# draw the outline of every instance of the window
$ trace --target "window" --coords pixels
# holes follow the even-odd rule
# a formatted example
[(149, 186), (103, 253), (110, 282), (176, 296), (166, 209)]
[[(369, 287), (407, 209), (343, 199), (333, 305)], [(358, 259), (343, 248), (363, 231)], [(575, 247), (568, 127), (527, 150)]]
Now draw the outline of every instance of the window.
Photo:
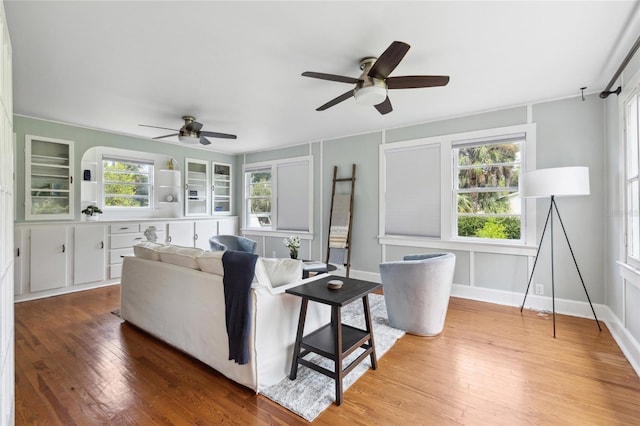
[(271, 228), (272, 182), (272, 176), (271, 167), (251, 170), (245, 173), (246, 191), (246, 226), (252, 228)]
[(518, 191), (518, 182), (520, 170), (521, 145), (524, 141), (524, 135), (513, 135), (480, 142), (466, 141), (454, 142), (452, 151), (454, 162), (454, 197), (456, 201), (453, 212), (458, 237), (521, 240), (521, 201)]
[(311, 232), (312, 224), (311, 208), (313, 191), (312, 180), (312, 156), (307, 156), (256, 164), (248, 164), (244, 166), (245, 213), (244, 228)]
[(150, 208), (153, 204), (152, 199), (153, 163), (144, 160), (128, 159), (104, 156), (102, 160), (103, 184), (103, 206), (106, 208)]
[(626, 158), (625, 177), (626, 207), (626, 238), (627, 262), (637, 267), (640, 267), (640, 200), (639, 151), (640, 153), (639, 144), (640, 140), (639, 133), (639, 117), (640, 111), (638, 107), (639, 97), (638, 91), (635, 89), (624, 99), (625, 147)]
[[(519, 196), (519, 178), (521, 170), (535, 170), (536, 136), (536, 124), (525, 124), (513, 126), (389, 143), (380, 146), (380, 205), (379, 240), (383, 244), (441, 248), (444, 240), (451, 249), (468, 244), (528, 244), (535, 243), (535, 202), (522, 200)], [(494, 248), (499, 252), (503, 248)]]

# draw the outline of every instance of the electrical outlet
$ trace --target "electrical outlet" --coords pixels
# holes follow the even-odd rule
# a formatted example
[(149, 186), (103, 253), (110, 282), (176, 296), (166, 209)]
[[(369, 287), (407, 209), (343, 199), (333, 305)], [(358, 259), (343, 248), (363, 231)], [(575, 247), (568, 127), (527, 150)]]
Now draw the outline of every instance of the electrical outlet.
[(535, 283), (535, 294), (538, 295), (544, 295), (544, 284), (537, 283), (536, 285)]

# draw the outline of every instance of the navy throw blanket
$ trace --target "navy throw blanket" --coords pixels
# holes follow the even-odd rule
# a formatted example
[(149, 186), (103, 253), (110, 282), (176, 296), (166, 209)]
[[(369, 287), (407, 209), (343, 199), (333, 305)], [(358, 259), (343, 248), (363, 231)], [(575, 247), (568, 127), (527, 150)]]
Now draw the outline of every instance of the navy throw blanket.
[(234, 360), (239, 364), (247, 364), (249, 359), (248, 342), (250, 330), (250, 318), (251, 310), (250, 291), (255, 271), (255, 266), (258, 255), (246, 252), (227, 250), (223, 255), (222, 260), (224, 269), (223, 286), (224, 284), (226, 326), (229, 344), (229, 360)]

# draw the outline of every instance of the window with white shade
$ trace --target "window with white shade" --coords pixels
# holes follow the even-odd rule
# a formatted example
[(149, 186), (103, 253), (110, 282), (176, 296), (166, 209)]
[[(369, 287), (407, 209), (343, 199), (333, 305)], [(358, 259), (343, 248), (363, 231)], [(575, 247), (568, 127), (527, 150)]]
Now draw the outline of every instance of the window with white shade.
[(312, 156), (307, 156), (262, 163), (246, 164), (244, 168), (244, 225), (245, 229), (251, 229), (311, 232), (312, 222)]
[(525, 244), (535, 242), (535, 221), (526, 219), (535, 215), (535, 204), (523, 201), (519, 195), (519, 178), (521, 170), (535, 170), (535, 123), (384, 144), (380, 148), (380, 240), (384, 243), (415, 246), (423, 246), (441, 241), (466, 243)]

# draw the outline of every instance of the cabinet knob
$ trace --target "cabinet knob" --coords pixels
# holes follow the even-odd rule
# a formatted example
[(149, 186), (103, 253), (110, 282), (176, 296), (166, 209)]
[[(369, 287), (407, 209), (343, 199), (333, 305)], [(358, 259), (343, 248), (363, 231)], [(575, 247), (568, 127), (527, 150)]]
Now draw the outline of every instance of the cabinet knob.
[(104, 249), (104, 241), (101, 241), (101, 249)]
[(198, 236), (196, 233), (194, 236), (194, 240), (198, 240)]
[(168, 242), (170, 243), (172, 241), (172, 237), (170, 236), (168, 236), (167, 241)]
[(62, 252), (64, 253), (66, 250), (65, 244), (62, 244)]

